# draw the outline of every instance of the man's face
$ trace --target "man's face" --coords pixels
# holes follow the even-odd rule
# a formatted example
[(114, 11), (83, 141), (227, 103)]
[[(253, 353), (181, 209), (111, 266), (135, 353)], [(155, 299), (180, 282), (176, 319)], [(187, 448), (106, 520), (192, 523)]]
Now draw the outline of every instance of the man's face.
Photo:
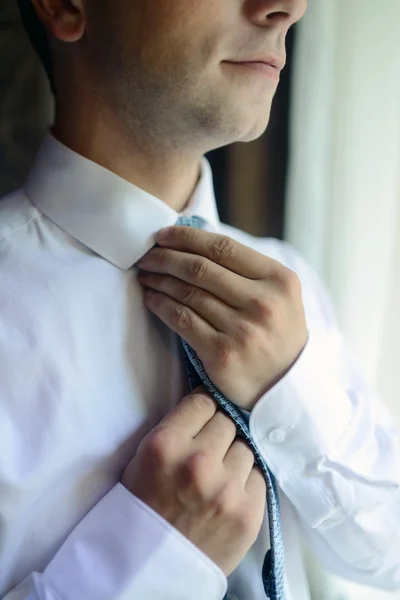
[(258, 70), (233, 62), (262, 60), (274, 55), (278, 62), (285, 60), (285, 38), (290, 27), (304, 15), (307, 0), (86, 0), (86, 46), (91, 66), (113, 107), (123, 118), (126, 125), (148, 124), (155, 136), (166, 135), (178, 144), (192, 143), (206, 151), (236, 141), (248, 141), (261, 136), (268, 123), (272, 100), (278, 84), (279, 71)]

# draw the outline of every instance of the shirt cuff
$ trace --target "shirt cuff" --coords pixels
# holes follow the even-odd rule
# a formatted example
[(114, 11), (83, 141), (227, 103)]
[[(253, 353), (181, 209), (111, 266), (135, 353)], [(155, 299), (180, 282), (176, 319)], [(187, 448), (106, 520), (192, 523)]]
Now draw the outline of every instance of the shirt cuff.
[(258, 401), (250, 415), (250, 431), (263, 457), (279, 482), (294, 471), (302, 470), (309, 463), (328, 453), (339, 441), (347, 429), (351, 421), (351, 402), (337, 359), (338, 353), (336, 347), (339, 341), (334, 334), (324, 333), (311, 335), (305, 348), (297, 361), (286, 375), (267, 393)]
[(127, 598), (136, 598), (144, 600), (222, 600), (227, 590), (227, 579), (217, 565), (159, 515), (129, 492), (122, 484), (118, 484), (101, 500), (73, 531), (43, 574), (42, 585), (64, 600), (108, 600)]

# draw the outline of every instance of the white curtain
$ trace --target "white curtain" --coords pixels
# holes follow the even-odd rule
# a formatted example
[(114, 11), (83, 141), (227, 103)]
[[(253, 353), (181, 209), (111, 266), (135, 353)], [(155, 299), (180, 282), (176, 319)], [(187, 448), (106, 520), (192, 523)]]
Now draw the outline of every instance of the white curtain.
[[(298, 27), (291, 134), (291, 161), (286, 220), (286, 238), (296, 246), (319, 273), (333, 294), (340, 323), (369, 381), (379, 392), (400, 424), (400, 80), (400, 0), (309, 0), (309, 13)], [(389, 597), (400, 600), (400, 594), (387, 594), (343, 582), (324, 573), (310, 560), (310, 577), (315, 600), (378, 600)]]

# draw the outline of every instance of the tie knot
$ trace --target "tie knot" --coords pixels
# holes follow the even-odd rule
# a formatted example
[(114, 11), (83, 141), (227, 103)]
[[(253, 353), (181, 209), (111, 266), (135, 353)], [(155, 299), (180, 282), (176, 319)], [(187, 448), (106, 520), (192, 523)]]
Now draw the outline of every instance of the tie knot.
[(184, 216), (180, 216), (177, 221), (175, 225), (187, 226), (191, 226), (200, 229), (202, 229), (206, 223), (206, 221), (202, 218), (196, 215), (188, 217)]

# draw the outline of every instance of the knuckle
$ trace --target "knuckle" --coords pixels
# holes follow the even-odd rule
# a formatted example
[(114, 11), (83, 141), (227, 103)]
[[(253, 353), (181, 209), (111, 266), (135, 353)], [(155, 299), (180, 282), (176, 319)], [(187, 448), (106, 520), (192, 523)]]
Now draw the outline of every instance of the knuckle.
[(204, 281), (206, 277), (208, 272), (208, 267), (207, 262), (203, 257), (199, 257), (189, 264), (189, 275), (192, 280), (197, 283)]
[(279, 285), (281, 281), (284, 276), (284, 272), (288, 268), (283, 264), (278, 261), (274, 260), (272, 261), (271, 262), (270, 267), (268, 271), (267, 278), (269, 280), (277, 285)]
[(181, 226), (176, 229), (176, 234), (182, 241), (187, 242), (191, 242), (195, 237), (197, 233), (196, 229), (192, 227), (185, 226)]
[(239, 321), (237, 324), (237, 336), (241, 343), (247, 346), (253, 343), (256, 338), (256, 330), (255, 326), (251, 323), (247, 321)]
[(236, 527), (243, 532), (247, 532), (253, 528), (253, 512), (248, 504), (249, 503), (243, 503), (240, 508), (240, 509), (235, 516)]
[(183, 286), (181, 295), (183, 303), (188, 304), (194, 299), (197, 294), (198, 290), (199, 289), (192, 286)]
[(298, 276), (294, 271), (290, 269), (285, 267), (282, 271), (280, 276), (281, 278), (281, 283), (284, 289), (289, 295), (294, 296), (298, 295), (301, 291), (301, 284), (300, 280)]
[(205, 412), (213, 416), (217, 409), (217, 404), (215, 400), (207, 393), (200, 393), (191, 393), (186, 397), (188, 401), (193, 407), (193, 409), (201, 413)]
[(238, 253), (238, 249), (237, 245), (234, 240), (228, 237), (220, 236), (215, 239), (211, 249), (212, 257), (214, 261), (219, 263), (220, 259), (224, 259), (228, 258), (231, 259), (236, 257)]
[(268, 309), (267, 313), (269, 321), (274, 321), (274, 322), (280, 319), (280, 314), (281, 316), (283, 306), (282, 304), (282, 300), (280, 297), (276, 296), (274, 297), (269, 298), (268, 303)]
[(225, 485), (214, 497), (211, 502), (213, 511), (219, 517), (227, 518), (236, 523), (240, 518), (240, 505), (237, 492), (231, 485)]
[(181, 465), (180, 469), (182, 478), (185, 484), (191, 488), (197, 491), (200, 496), (204, 490), (207, 477), (210, 471), (210, 458), (205, 451), (200, 450), (187, 457), (185, 461)]
[(172, 310), (172, 320), (175, 325), (182, 329), (186, 329), (190, 327), (191, 323), (191, 315), (190, 311), (186, 308), (181, 306), (175, 306)]
[(298, 276), (294, 271), (282, 264), (277, 262), (273, 267), (270, 272), (268, 277), (282, 290), (286, 293), (292, 295), (298, 294), (301, 290), (301, 284), (300, 280)]
[(166, 265), (168, 261), (169, 251), (167, 248), (157, 248), (158, 258), (157, 256), (159, 264), (162, 266)]
[(268, 299), (266, 295), (254, 296), (252, 300), (251, 312), (256, 316), (257, 321), (263, 321), (267, 320), (271, 318), (274, 307), (273, 302), (269, 299)]
[(226, 336), (221, 336), (216, 339), (215, 345), (215, 353), (217, 362), (223, 367), (227, 367), (234, 357), (235, 349), (234, 343), (232, 339)]
[(174, 444), (174, 440), (166, 428), (162, 427), (154, 431), (144, 440), (143, 449), (152, 462), (156, 464), (162, 465), (168, 462), (170, 456), (171, 456)]

